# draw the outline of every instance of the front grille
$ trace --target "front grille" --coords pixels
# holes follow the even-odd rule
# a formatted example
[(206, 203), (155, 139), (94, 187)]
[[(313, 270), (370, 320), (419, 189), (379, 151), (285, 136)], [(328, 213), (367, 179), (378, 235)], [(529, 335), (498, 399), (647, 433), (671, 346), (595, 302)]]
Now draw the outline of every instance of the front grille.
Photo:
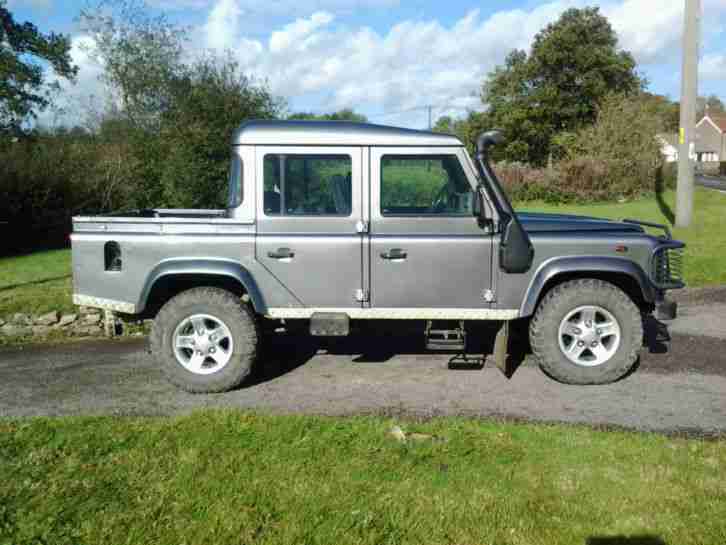
[(672, 289), (679, 288), (684, 286), (683, 277), (683, 248), (677, 247), (677, 248), (665, 246), (656, 250), (653, 256), (652, 265), (652, 276), (654, 284), (661, 289)]

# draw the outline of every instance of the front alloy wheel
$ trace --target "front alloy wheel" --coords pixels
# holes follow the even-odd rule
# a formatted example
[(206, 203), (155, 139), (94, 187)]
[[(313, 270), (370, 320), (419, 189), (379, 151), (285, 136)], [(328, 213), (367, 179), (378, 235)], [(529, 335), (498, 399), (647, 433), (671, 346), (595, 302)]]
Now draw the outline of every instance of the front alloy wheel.
[(618, 322), (614, 315), (602, 307), (593, 305), (586, 305), (577, 308), (568, 313), (561, 321), (558, 334), (559, 344), (562, 353), (574, 364), (587, 367), (597, 366), (606, 363), (617, 351), (620, 346), (621, 334)]
[(637, 362), (638, 354), (643, 342), (643, 325), (640, 309), (627, 294), (615, 285), (596, 279), (580, 279), (565, 282), (554, 287), (542, 299), (530, 324), (530, 343), (541, 368), (550, 376), (561, 382), (572, 384), (603, 384), (615, 381), (626, 375)]

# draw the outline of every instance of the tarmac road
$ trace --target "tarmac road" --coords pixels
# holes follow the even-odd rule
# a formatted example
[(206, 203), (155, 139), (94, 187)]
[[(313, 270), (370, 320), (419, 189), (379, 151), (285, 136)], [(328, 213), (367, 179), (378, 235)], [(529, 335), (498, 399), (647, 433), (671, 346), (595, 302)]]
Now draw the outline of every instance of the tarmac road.
[(697, 184), (707, 188), (723, 191), (726, 191), (726, 179), (718, 177), (709, 176), (703, 175), (696, 175), (695, 180)]
[(146, 352), (144, 340), (92, 341), (48, 347), (17, 348), (0, 350), (0, 417), (108, 414), (125, 415), (163, 415), (181, 413), (203, 407), (232, 407), (266, 412), (342, 415), (369, 413), (400, 413), (416, 416), (455, 415), (509, 417), (521, 419), (619, 426), (641, 430), (719, 435), (726, 433), (726, 304), (696, 302), (672, 326), (673, 336), (669, 353), (662, 353), (669, 345), (653, 327), (638, 370), (622, 381), (606, 386), (568, 386), (552, 381), (526, 359), (509, 380), (489, 363), (483, 369), (451, 370), (448, 365), (450, 354), (428, 353), (419, 346), (421, 338), (384, 335), (317, 341), (305, 337), (281, 336), (270, 339), (262, 363), (247, 384), (237, 391), (214, 395), (191, 395), (168, 385)]

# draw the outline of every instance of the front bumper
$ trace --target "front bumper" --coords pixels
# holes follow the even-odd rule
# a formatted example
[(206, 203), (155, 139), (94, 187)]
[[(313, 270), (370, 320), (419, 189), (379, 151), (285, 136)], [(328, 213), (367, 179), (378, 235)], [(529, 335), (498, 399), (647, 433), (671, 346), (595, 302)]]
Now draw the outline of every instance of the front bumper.
[(656, 313), (656, 318), (661, 321), (668, 321), (676, 319), (677, 315), (677, 310), (678, 306), (677, 302), (669, 300), (664, 297), (656, 301), (655, 307)]

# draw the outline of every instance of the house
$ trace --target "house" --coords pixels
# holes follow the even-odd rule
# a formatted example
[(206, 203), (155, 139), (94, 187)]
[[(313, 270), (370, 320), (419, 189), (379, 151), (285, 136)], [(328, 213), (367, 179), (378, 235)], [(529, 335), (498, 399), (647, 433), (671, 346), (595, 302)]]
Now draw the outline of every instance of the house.
[(672, 134), (657, 134), (656, 138), (661, 147), (661, 154), (664, 156), (666, 164), (678, 161), (678, 135), (674, 133)]
[(719, 113), (717, 114), (707, 113), (696, 126), (695, 145), (696, 158), (698, 162), (713, 162), (726, 161), (726, 113)]

